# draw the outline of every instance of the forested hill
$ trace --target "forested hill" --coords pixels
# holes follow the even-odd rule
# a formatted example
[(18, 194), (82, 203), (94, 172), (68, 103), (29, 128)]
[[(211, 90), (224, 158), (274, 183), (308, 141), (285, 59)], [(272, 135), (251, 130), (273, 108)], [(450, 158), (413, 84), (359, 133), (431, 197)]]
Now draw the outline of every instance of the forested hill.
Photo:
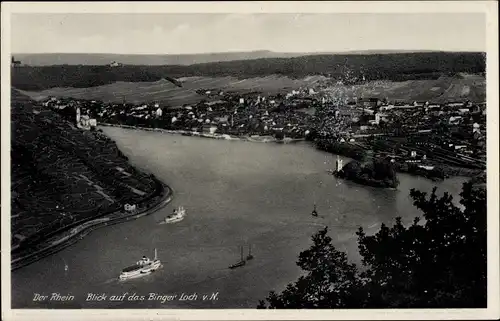
[(168, 77), (176, 78), (194, 76), (234, 76), (240, 78), (260, 77), (275, 74), (296, 78), (319, 74), (334, 78), (345, 79), (346, 73), (350, 73), (354, 78), (363, 75), (369, 80), (382, 79), (391, 80), (428, 79), (435, 79), (444, 74), (448, 75), (461, 72), (474, 73), (485, 72), (485, 53), (477, 52), (423, 52), (419, 53), (363, 54), (314, 55), (288, 58), (269, 58), (206, 63), (186, 66), (182, 65), (149, 66), (143, 65), (125, 65), (121, 67), (73, 65), (41, 66), (37, 67), (29, 66), (12, 68), (12, 86), (26, 90), (41, 90), (54, 87), (90, 87), (108, 84), (118, 81), (138, 82), (145, 81), (155, 81)]
[(34, 66), (67, 65), (106, 65), (114, 61), (127, 65), (187, 65), (227, 61), (260, 59), (263, 58), (286, 58), (310, 55), (357, 54), (372, 54), (412, 52), (432, 52), (428, 50), (388, 50), (352, 51), (339, 53), (331, 52), (316, 52), (312, 53), (298, 52), (278, 52), (266, 50), (259, 50), (255, 51), (201, 53), (183, 54), (120, 54), (98, 53), (35, 53), (31, 54), (21, 53), (14, 53), (16, 59), (27, 65)]
[(289, 57), (303, 56), (305, 53), (282, 53), (262, 50), (260, 51), (236, 52), (204, 53), (188, 54), (106, 54), (62, 53), (32, 54), (14, 54), (15, 58), (28, 65), (37, 66), (62, 65), (62, 64), (73, 65), (105, 65), (114, 61), (128, 65), (190, 65), (198, 63), (207, 63), (223, 61), (242, 60), (266, 58)]

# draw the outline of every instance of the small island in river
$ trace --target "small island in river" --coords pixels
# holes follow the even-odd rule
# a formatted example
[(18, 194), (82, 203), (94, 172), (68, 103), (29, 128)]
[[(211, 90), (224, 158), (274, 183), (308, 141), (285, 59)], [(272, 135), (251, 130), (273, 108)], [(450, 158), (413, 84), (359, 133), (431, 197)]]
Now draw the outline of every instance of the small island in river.
[(397, 177), (395, 166), (391, 161), (387, 160), (374, 159), (372, 162), (362, 164), (358, 161), (354, 160), (342, 166), (342, 160), (337, 160), (337, 169), (332, 173), (336, 176), (345, 179), (353, 181), (357, 183), (369, 186), (385, 188), (395, 188), (399, 185), (399, 181)]

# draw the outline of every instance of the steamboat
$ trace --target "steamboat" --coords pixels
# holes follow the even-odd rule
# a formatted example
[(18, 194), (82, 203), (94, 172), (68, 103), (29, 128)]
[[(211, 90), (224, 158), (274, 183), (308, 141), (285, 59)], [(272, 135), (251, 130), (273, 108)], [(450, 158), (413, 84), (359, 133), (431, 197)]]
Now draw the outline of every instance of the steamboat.
[(121, 281), (127, 279), (146, 275), (151, 273), (157, 270), (161, 266), (161, 262), (157, 256), (157, 251), (155, 247), (154, 253), (154, 257), (152, 260), (145, 256), (144, 256), (138, 261), (134, 265), (124, 268), (119, 277)]

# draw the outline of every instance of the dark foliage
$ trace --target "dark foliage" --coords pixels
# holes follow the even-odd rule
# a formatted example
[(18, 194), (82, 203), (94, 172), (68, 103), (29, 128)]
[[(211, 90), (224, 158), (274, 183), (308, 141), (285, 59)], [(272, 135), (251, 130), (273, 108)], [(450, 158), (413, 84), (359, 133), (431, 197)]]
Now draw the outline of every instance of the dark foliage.
[(429, 197), (423, 192), (412, 190), (410, 194), (414, 201), (414, 205), (422, 211), (426, 223), (421, 223), (418, 217), (408, 228), (403, 225), (401, 218), (397, 218), (394, 227), (383, 225), (375, 235), (367, 236), (361, 227), (357, 233), (359, 249), (364, 267), (364, 272), (359, 272), (355, 265), (349, 264), (344, 253), (337, 250), (332, 244), (325, 227), (313, 236), (313, 246), (300, 254), (298, 264), (307, 274), (289, 286), (281, 293), (271, 292), (266, 301), (260, 301), (259, 308), (461, 308), (486, 308), (487, 283), (486, 248), (487, 239), (486, 224), (486, 190), (473, 187), (472, 183), (465, 183), (461, 193), (461, 207), (454, 204), (450, 195), (446, 193), (441, 197), (437, 197), (435, 188)]
[(326, 151), (335, 154), (339, 155), (343, 155), (354, 159), (359, 161), (363, 161), (366, 157), (366, 152), (361, 148), (354, 145), (339, 142), (321, 138), (316, 138), (315, 142), (318, 149)]
[(336, 175), (339, 177), (354, 181), (366, 185), (378, 187), (389, 187), (394, 188), (398, 186), (399, 182), (394, 164), (386, 160), (380, 159), (374, 159), (372, 163), (369, 163), (363, 166), (357, 161), (352, 161), (345, 165)]
[(279, 140), (283, 140), (285, 138), (285, 134), (281, 131), (275, 133), (275, 138)]

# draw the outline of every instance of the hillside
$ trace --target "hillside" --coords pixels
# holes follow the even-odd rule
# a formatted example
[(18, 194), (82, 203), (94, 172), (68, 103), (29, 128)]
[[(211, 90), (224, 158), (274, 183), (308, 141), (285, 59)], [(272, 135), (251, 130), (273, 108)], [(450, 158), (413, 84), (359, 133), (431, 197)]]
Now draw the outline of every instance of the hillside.
[(115, 143), (99, 132), (79, 130), (50, 110), (43, 110), (25, 96), (16, 90), (12, 90), (11, 151), (12, 166), (11, 171), (11, 215), (13, 258), (30, 253), (37, 244), (54, 233), (77, 225), (88, 220), (122, 209), (125, 203), (139, 204), (153, 198), (159, 190), (156, 181), (148, 175), (140, 172), (133, 168), (117, 147)]
[(383, 99), (410, 101), (416, 100), (423, 101), (443, 102), (453, 100), (486, 101), (486, 88), (485, 77), (478, 75), (463, 75), (459, 77), (443, 77), (433, 80), (412, 80), (400, 82), (386, 81), (371, 81), (356, 85), (336, 85), (326, 86), (328, 79), (322, 76), (313, 76), (297, 79), (276, 75), (271, 75), (266, 77), (255, 77), (241, 80), (234, 77), (189, 77), (179, 78), (183, 85), (179, 88), (170, 82), (165, 80), (135, 83), (131, 82), (117, 82), (107, 85), (85, 88), (62, 88), (58, 87), (40, 91), (22, 91), (27, 95), (36, 100), (43, 100), (50, 96), (100, 100), (107, 102), (116, 102), (120, 103), (124, 101), (131, 103), (156, 102), (169, 106), (179, 106), (185, 104), (194, 104), (207, 98), (195, 92), (199, 89), (215, 89), (230, 92), (242, 93), (259, 91), (269, 95), (286, 92), (303, 87), (315, 87), (322, 84), (325, 92), (335, 96), (340, 92), (345, 97), (377, 97)]
[(12, 86), (19, 89), (35, 91), (58, 87), (69, 87), (82, 88), (93, 87), (111, 84), (115, 82), (154, 82), (167, 77), (177, 78), (186, 77), (234, 77), (240, 79), (260, 77), (266, 77), (273, 74), (285, 76), (294, 79), (298, 79), (313, 75), (323, 75), (336, 79), (344, 79), (347, 72), (352, 73), (353, 78), (363, 76), (371, 80), (388, 80), (397, 81), (425, 79), (436, 79), (444, 75), (452, 75), (459, 72), (472, 73), (480, 73), (485, 72), (485, 53), (475, 53), (422, 52), (420, 53), (370, 54), (317, 55), (286, 58), (269, 58), (196, 64), (187, 66), (179, 65), (172, 65), (152, 66), (146, 65), (136, 66), (126, 65), (121, 67), (72, 65), (46, 66), (37, 67), (29, 66), (14, 68), (11, 76)]
[(276, 75), (271, 75), (266, 77), (259, 77), (240, 80), (233, 77), (190, 77), (178, 78), (182, 83), (182, 87), (177, 87), (170, 82), (162, 79), (154, 82), (142, 82), (138, 83), (130, 82), (117, 82), (107, 85), (85, 88), (62, 88), (58, 87), (40, 91), (23, 91), (23, 93), (36, 100), (44, 99), (50, 96), (81, 98), (100, 100), (108, 102), (122, 102), (124, 101), (133, 103), (154, 102), (154, 101), (173, 106), (196, 103), (207, 98), (195, 92), (199, 89), (216, 89), (226, 91), (243, 93), (253, 91), (261, 91), (269, 94), (281, 92), (303, 86), (312, 85), (324, 77), (317, 76), (298, 80)]

